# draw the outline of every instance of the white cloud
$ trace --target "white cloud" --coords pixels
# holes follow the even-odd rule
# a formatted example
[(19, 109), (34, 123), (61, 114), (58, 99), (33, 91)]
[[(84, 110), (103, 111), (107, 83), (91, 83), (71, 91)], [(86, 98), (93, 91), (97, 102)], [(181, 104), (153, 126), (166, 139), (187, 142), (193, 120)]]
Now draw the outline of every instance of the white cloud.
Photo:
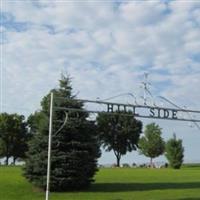
[[(14, 32), (8, 31), (7, 36), (9, 43), (6, 48), (9, 65), (16, 71), (20, 69), (24, 73), (36, 74), (48, 71), (53, 73), (59, 69), (64, 69), (71, 70), (75, 75), (82, 68), (89, 68), (86, 78), (94, 76), (94, 71), (103, 80), (109, 77), (114, 66), (112, 81), (116, 80), (124, 80), (125, 74), (132, 74), (148, 70), (158, 70), (163, 68), (171, 74), (176, 73), (187, 74), (189, 69), (196, 72), (198, 63), (190, 56), (195, 56), (199, 54), (199, 44), (198, 37), (200, 32), (199, 27), (193, 27), (193, 23), (190, 19), (190, 15), (198, 15), (198, 3), (191, 1), (183, 4), (177, 1), (166, 4), (154, 1), (145, 2), (128, 2), (123, 4), (117, 9), (109, 2), (100, 3), (89, 1), (90, 2), (78, 4), (73, 2), (52, 2), (49, 4), (41, 2), (40, 7), (31, 5), (31, 2), (15, 2), (9, 3), (6, 7), (8, 12), (12, 13), (16, 21), (33, 23), (31, 28), (24, 32)], [(42, 25), (52, 25), (58, 32), (55, 34), (50, 34), (47, 28)], [(12, 66), (12, 62), (17, 63), (23, 66), (23, 70), (18, 68), (16, 64)], [(105, 71), (100, 70), (95, 66), (91, 66), (90, 62), (98, 66)], [(128, 87), (120, 81), (123, 89)], [(159, 74), (163, 79), (166, 74)]]
[[(29, 27), (22, 31), (6, 28), (7, 43), (4, 47), (4, 101), (9, 107), (5, 107), (5, 111), (29, 113), (38, 107), (40, 100), (51, 88), (56, 86), (61, 71), (67, 71), (73, 78), (73, 86), (75, 91), (80, 91), (79, 96), (93, 99), (97, 97), (106, 98), (124, 92), (133, 92), (140, 97), (141, 93), (139, 87), (144, 71), (150, 71), (150, 79), (153, 84), (152, 89), (155, 96), (162, 95), (177, 102), (177, 104), (190, 106), (196, 108), (200, 107), (200, 100), (199, 89), (200, 81), (199, 77), (200, 49), (199, 37), (200, 33), (200, 1), (171, 1), (167, 4), (156, 1), (141, 2), (131, 1), (117, 5), (110, 1), (94, 2), (96, 1), (78, 2), (50, 1), (45, 3), (41, 1), (35, 6), (29, 1), (11, 1), (6, 4), (6, 11), (14, 16), (14, 21), (9, 25), (14, 27), (14, 22), (27, 22)], [(133, 101), (129, 97), (123, 97), (124, 101)], [(176, 124), (177, 130), (182, 131)], [(166, 125), (161, 123), (167, 130)]]
[(161, 20), (161, 19), (163, 12), (165, 12), (167, 8), (167, 5), (158, 1), (129, 1), (131, 2), (126, 3), (121, 6), (121, 13), (122, 17), (130, 23), (132, 23), (138, 25), (144, 24), (147, 25), (150, 23), (151, 25), (152, 21), (154, 23)]

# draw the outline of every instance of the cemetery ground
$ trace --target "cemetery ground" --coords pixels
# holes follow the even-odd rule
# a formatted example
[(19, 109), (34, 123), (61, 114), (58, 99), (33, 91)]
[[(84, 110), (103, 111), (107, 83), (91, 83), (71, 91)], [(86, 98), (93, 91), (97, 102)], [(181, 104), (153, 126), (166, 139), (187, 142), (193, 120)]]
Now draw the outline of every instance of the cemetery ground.
[[(87, 191), (57, 193), (51, 193), (50, 200), (200, 200), (200, 165), (186, 165), (181, 170), (165, 169), (148, 169), (136, 168), (138, 169), (130, 168), (104, 168), (99, 170), (95, 177), (96, 181)], [(45, 200), (45, 193), (34, 187), (22, 176), (22, 171), (21, 167), (8, 167), (0, 166), (0, 200)]]

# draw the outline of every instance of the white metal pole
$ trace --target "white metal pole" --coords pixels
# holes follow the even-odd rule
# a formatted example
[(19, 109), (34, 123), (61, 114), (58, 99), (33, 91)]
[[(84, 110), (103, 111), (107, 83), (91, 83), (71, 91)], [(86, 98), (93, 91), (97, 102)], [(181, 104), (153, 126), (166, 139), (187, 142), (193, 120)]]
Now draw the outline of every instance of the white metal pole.
[(47, 181), (46, 185), (47, 183), (46, 188), (46, 200), (49, 200), (50, 184), (50, 176), (51, 172), (50, 174), (51, 168), (51, 152), (52, 138), (53, 122), (53, 92), (51, 92), (50, 108), (50, 112), (49, 125), (49, 133), (48, 148), (48, 156), (47, 171)]

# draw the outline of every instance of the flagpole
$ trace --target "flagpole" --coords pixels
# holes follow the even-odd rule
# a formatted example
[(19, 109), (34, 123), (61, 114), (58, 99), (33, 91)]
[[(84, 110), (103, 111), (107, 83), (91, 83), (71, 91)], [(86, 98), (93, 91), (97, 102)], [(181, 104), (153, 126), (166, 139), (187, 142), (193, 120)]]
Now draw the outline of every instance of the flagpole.
[(50, 108), (49, 126), (49, 132), (48, 147), (48, 156), (47, 171), (47, 176), (46, 191), (46, 198), (44, 199), (49, 200), (50, 184), (50, 178), (51, 172), (50, 174), (51, 168), (51, 151), (52, 139), (53, 123), (53, 92), (51, 92)]

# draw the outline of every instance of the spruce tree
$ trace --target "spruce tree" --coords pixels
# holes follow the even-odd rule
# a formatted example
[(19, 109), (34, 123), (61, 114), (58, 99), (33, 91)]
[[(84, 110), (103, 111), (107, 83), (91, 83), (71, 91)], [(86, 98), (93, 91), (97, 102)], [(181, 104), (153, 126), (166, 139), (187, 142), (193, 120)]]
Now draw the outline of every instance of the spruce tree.
[[(94, 123), (87, 120), (88, 114), (83, 112), (70, 112), (68, 116), (68, 121), (62, 130), (57, 135), (56, 132), (62, 124), (59, 123), (65, 119), (65, 112), (62, 110), (58, 111), (54, 110), (53, 117), (54, 121), (53, 125), (52, 146), (51, 168), (50, 191), (62, 191), (83, 189), (89, 186), (93, 179), (94, 174), (97, 170), (97, 160), (100, 155), (100, 150), (96, 134), (96, 127)], [(41, 188), (45, 189), (46, 185), (47, 160), (48, 138), (48, 126), (49, 114), (50, 94), (46, 95), (41, 102), (42, 110), (29, 118), (30, 125), (35, 133), (33, 138), (29, 145), (29, 149), (27, 156), (26, 164), (24, 170), (24, 174), (27, 179), (35, 185)], [(83, 109), (83, 104), (75, 100), (75, 96), (73, 96), (70, 78), (62, 75), (59, 88), (53, 90), (55, 98), (54, 107), (67, 107)], [(57, 97), (65, 97), (60, 99)]]
[(166, 153), (165, 155), (168, 160), (171, 167), (175, 169), (180, 169), (181, 166), (183, 162), (184, 154), (184, 149), (182, 145), (182, 140), (178, 139), (176, 139), (176, 135), (174, 133), (172, 140), (171, 138), (168, 142), (167, 140), (166, 147)]

